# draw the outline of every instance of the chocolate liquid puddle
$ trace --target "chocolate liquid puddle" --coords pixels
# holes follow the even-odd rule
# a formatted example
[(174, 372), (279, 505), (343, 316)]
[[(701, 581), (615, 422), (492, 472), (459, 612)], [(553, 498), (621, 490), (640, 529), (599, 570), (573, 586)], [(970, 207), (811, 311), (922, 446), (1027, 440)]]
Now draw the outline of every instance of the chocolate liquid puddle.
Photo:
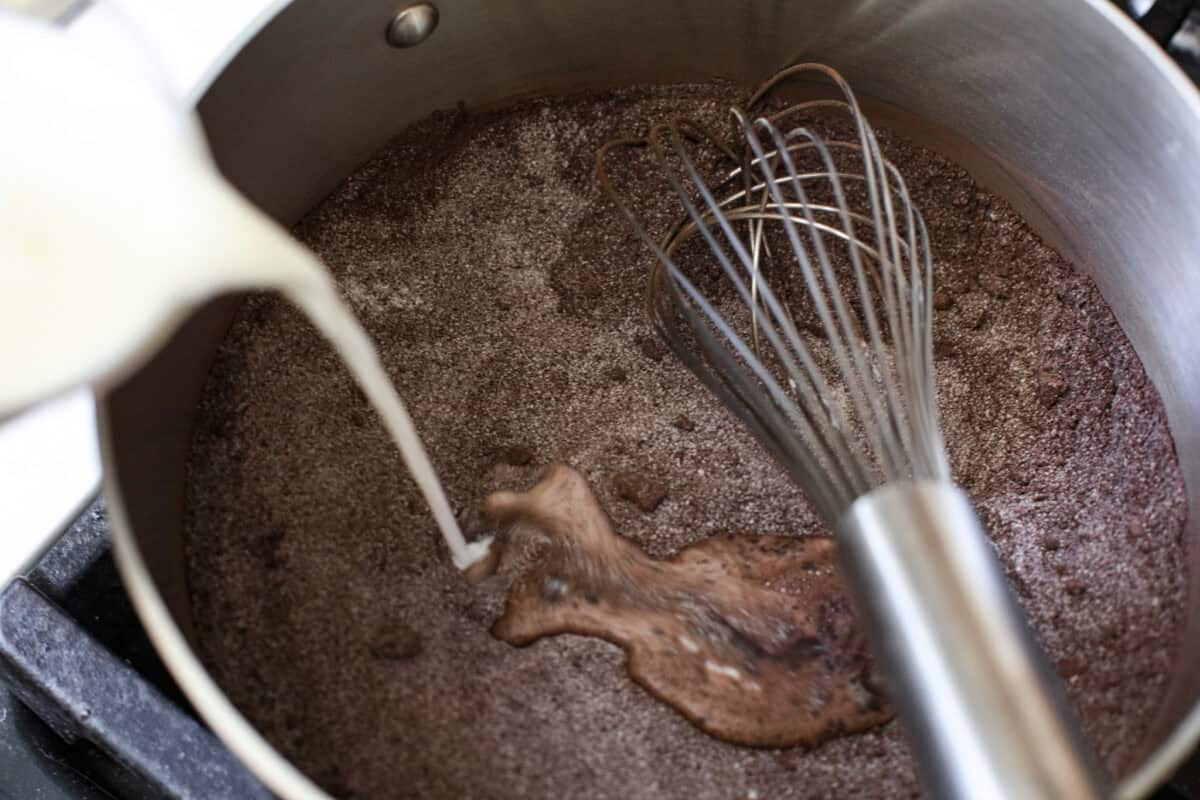
[(827, 537), (792, 539), (746, 535), (707, 538), (664, 560), (650, 559), (635, 545), (615, 533), (583, 477), (568, 466), (556, 465), (527, 493), (500, 492), (489, 496), (484, 510), (495, 520), (528, 522), (548, 535), (548, 552), (513, 584), (504, 613), (492, 628), (492, 634), (514, 645), (527, 645), (548, 634), (574, 633), (603, 637), (626, 648), (631, 677), (706, 732), (733, 743), (763, 747), (812, 746), (832, 736), (859, 732), (893, 717), (879, 695), (863, 637), (850, 612), (850, 601), (836, 572), (833, 540)]
[[(505, 553), (496, 575), (473, 587), (453, 568), (424, 502), (382, 426), (330, 347), (296, 309), (274, 295), (247, 298), (214, 362), (198, 411), (188, 470), (185, 533), (199, 654), (231, 699), (281, 752), (336, 796), (378, 799), (420, 797), (907, 797), (918, 791), (901, 730), (895, 720), (809, 747), (751, 748), (713, 738), (630, 678), (624, 649), (594, 636), (550, 635), (518, 648), (491, 635), (514, 584), (552, 554), (525, 522), (499, 535)], [(728, 107), (746, 99), (741, 87), (709, 85), (626, 89), (606, 94), (527, 101), (493, 113), (440, 113), (402, 132), (299, 223), (295, 233), (327, 264), (403, 397), (469, 540), (494, 528), (475, 511), (490, 493), (534, 486), (549, 464), (567, 463), (584, 477), (617, 532), (656, 562), (669, 562), (699, 543), (744, 536), (789, 543), (827, 534), (802, 496), (739, 425), (656, 340), (641, 308), (651, 256), (628, 232), (591, 179), (596, 147), (674, 113), (726, 131)], [(884, 153), (898, 166), (928, 224), (934, 260), (937, 390), (954, 477), (971, 495), (1019, 599), (1107, 765), (1118, 774), (1130, 767), (1175, 664), (1185, 585), (1183, 485), (1160, 401), (1095, 285), (1038, 239), (1002, 200), (978, 187), (960, 167), (885, 130), (877, 130)], [(676, 222), (678, 205), (651, 201), (645, 212), (657, 234)], [(635, 173), (630, 192), (651, 199), (666, 189)]]

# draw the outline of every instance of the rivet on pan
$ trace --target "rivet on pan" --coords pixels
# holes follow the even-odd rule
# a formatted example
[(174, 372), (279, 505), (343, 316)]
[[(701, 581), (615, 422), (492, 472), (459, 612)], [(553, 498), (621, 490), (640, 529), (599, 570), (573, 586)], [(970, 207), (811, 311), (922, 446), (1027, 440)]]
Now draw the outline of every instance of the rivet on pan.
[(392, 18), (387, 28), (386, 39), (391, 46), (398, 48), (409, 48), (421, 43), (431, 35), (439, 22), (439, 12), (432, 3), (416, 3), (400, 10)]

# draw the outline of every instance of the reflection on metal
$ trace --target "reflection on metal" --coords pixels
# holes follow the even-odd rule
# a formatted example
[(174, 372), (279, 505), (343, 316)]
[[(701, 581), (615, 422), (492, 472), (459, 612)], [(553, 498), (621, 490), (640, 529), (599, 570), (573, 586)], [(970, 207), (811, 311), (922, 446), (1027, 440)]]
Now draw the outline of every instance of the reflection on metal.
[(389, 44), (397, 48), (409, 48), (421, 43), (429, 37), (437, 26), (439, 19), (438, 9), (430, 3), (418, 3), (399, 11), (392, 19), (387, 28), (386, 37)]
[(1193, 9), (1169, 43), (1168, 52), (1194, 81), (1200, 83), (1200, 2)]

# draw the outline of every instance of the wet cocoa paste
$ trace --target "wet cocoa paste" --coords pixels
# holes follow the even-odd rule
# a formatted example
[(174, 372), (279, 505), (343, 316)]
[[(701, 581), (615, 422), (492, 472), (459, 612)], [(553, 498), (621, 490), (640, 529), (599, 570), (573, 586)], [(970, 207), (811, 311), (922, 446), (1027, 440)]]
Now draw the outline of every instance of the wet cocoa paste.
[(518, 570), (503, 614), (492, 627), (493, 635), (517, 646), (527, 645), (547, 635), (572, 633), (602, 637), (626, 648), (630, 675), (649, 692), (675, 708), (704, 731), (731, 743), (763, 747), (813, 746), (831, 737), (864, 731), (892, 718), (836, 564), (833, 539), (826, 536), (795, 537), (736, 535), (710, 537), (687, 547), (668, 559), (649, 559), (637, 546), (615, 532), (580, 473), (558, 463), (528, 492), (496, 492), (484, 502), (488, 518), (511, 524), (506, 550), (519, 538), (544, 550)]

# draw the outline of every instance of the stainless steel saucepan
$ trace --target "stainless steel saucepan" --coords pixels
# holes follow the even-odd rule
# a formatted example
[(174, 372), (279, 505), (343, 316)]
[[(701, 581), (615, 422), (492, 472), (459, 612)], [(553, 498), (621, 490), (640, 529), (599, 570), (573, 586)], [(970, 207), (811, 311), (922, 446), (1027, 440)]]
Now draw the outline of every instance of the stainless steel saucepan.
[[(404, 125), (454, 103), (492, 104), (514, 96), (720, 76), (750, 83), (799, 58), (834, 64), (872, 105), (873, 117), (955, 157), (986, 185), (1004, 194), (1050, 244), (1091, 272), (1163, 397), (1187, 483), (1189, 503), (1188, 537), (1193, 575), (1200, 568), (1200, 271), (1200, 95), (1168, 59), (1106, 0), (712, 0), (609, 1), (445, 0), (404, 9), (390, 0), (294, 0), (261, 28), (246, 33), (245, 44), (198, 104), (217, 162), (231, 181), (278, 221), (291, 225)], [(98, 403), (104, 464), (117, 559), (143, 622), (169, 668), (205, 720), (278, 795), (288, 798), (325, 797), (240, 717), (189, 647), (192, 626), (185, 580), (181, 518), (192, 421), (209, 365), (239, 300), (228, 296), (193, 314), (159, 354)], [(1193, 579), (1170, 687), (1136, 770), (1122, 778), (1121, 797), (1142, 797), (1166, 777), (1200, 739), (1200, 593)]]

